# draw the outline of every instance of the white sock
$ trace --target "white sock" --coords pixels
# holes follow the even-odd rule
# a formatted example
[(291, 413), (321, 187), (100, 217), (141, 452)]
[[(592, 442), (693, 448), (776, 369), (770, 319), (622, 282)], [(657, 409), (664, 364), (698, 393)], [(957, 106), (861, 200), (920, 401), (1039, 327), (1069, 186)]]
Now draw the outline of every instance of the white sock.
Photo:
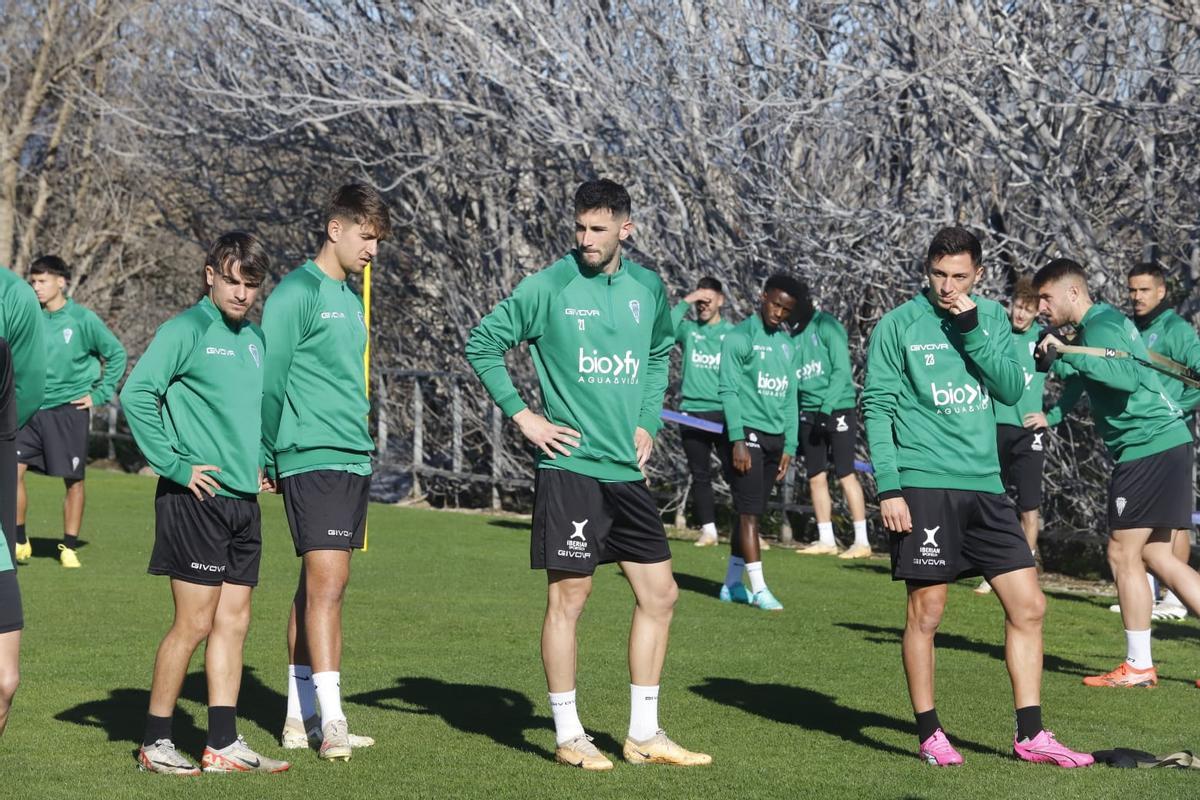
[(322, 727), (333, 721), (344, 720), (346, 719), (341, 707), (340, 698), (340, 672), (330, 671), (328, 672), (314, 673), (312, 679), (315, 690), (316, 697), (320, 707)]
[(576, 691), (572, 690), (568, 692), (549, 693), (549, 700), (556, 731), (556, 740), (559, 745), (584, 734), (584, 730), (578, 716), (576, 704)]
[(832, 522), (818, 522), (818, 529), (819, 543), (825, 545), (835, 545), (835, 542)]
[(736, 584), (742, 582), (742, 574), (746, 565), (743, 557), (731, 556), (728, 561), (727, 572), (725, 580), (725, 585), (732, 588)]
[(640, 686), (631, 684), (631, 706), (628, 736), (636, 742), (642, 742), (656, 735), (659, 729), (658, 722), (658, 706), (659, 686)]
[(316, 696), (312, 676), (311, 666), (303, 665), (289, 665), (288, 671), (289, 675), (288, 682), (287, 717), (304, 721), (308, 719), (316, 713)]
[(1148, 572), (1146, 574), (1150, 590), (1152, 603), (1158, 602), (1158, 585), (1155, 577), (1152, 573)]
[(1161, 602), (1166, 605), (1177, 605), (1182, 606), (1183, 604), (1176, 594), (1171, 589), (1166, 589), (1163, 598)]
[(1126, 630), (1127, 644), (1127, 661), (1134, 669), (1145, 670), (1153, 666), (1151, 654), (1151, 630), (1135, 631)]
[(854, 532), (854, 545), (868, 547), (870, 546), (868, 538), (867, 527), (867, 523), (865, 519), (859, 520), (853, 522)]
[(702, 535), (713, 537), (717, 536), (717, 528), (715, 523), (704, 523), (701, 528)]
[(745, 567), (751, 586), (751, 592), (756, 593), (766, 588), (765, 578), (763, 576), (763, 568), (761, 560), (760, 562), (746, 563)]

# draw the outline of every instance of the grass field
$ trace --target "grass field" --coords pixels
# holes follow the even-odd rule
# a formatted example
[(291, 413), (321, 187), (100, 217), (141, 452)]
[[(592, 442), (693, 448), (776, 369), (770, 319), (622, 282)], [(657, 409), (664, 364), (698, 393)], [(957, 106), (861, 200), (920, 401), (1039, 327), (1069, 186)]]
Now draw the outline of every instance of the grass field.
[[(681, 593), (660, 703), (662, 724), (683, 744), (714, 754), (711, 768), (684, 770), (619, 764), (611, 774), (587, 774), (552, 763), (553, 736), (537, 645), (544, 594), (543, 577), (528, 570), (528, 529), (521, 521), (478, 515), (372, 507), (369, 551), (356, 556), (348, 601), (342, 685), (353, 728), (380, 740), (347, 763), (321, 764), (312, 752), (299, 752), (288, 775), (175, 778), (140, 774), (131, 756), (141, 736), (154, 650), (171, 617), (167, 581), (144, 574), (152, 540), (153, 479), (92, 471), (80, 570), (64, 571), (53, 557), (62, 484), (32, 478), (30, 528), (36, 557), (19, 571), (27, 623), (22, 649), (23, 682), (0, 752), (0, 783), (7, 797), (167, 798), (188, 796), (286, 798), (462, 797), (711, 798), (807, 797), (998, 798), (1196, 797), (1200, 775), (1186, 771), (1060, 770), (1011, 759), (1011, 696), (1002, 660), (1002, 622), (997, 601), (955, 586), (939, 645), (939, 713), (968, 762), (961, 769), (939, 770), (920, 764), (898, 656), (904, 590), (889, 580), (884, 560), (846, 564), (831, 558), (802, 558), (779, 548), (765, 554), (766, 575), (787, 611), (773, 615), (716, 601), (726, 553), (675, 542), (675, 567)], [(1156, 691), (1085, 690), (1079, 677), (1114, 665), (1124, 651), (1120, 625), (1103, 598), (1059, 594), (1050, 598), (1044, 702), (1047, 722), (1069, 745), (1083, 750), (1129, 745), (1156, 752), (1200, 748), (1200, 690), (1191, 687), (1200, 670), (1194, 622), (1156, 624), (1156, 652), (1162, 683)], [(297, 569), (278, 497), (263, 499), (265, 554), (249, 640), (239, 715), (241, 733), (267, 755), (282, 757), (276, 738), (285, 706), (284, 624)], [(632, 597), (617, 568), (601, 570), (581, 628), (579, 698), (582, 718), (602, 749), (617, 756), (628, 720), (628, 685), (624, 650)], [(176, 717), (175, 739), (198, 759), (206, 725), (201, 654), (196, 655)]]

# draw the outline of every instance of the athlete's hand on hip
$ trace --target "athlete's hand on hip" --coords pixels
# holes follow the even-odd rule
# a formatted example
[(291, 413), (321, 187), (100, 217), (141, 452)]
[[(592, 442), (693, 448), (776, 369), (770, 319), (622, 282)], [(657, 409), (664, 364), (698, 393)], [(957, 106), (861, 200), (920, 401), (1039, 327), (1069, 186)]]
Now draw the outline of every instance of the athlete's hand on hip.
[(912, 529), (912, 518), (906, 500), (902, 497), (892, 497), (880, 502), (880, 513), (886, 529), (893, 533), (910, 533)]
[(634, 441), (637, 457), (638, 468), (642, 470), (650, 457), (653, 449), (654, 441), (654, 437), (647, 431), (641, 427), (636, 427), (634, 435)]
[(90, 409), (94, 407), (93, 401), (91, 395), (86, 395), (78, 399), (71, 401), (71, 404), (77, 408), (82, 409)]
[(261, 470), (259, 472), (260, 492), (274, 493), (278, 493), (278, 489), (276, 481), (271, 478)]
[(776, 475), (774, 479), (777, 482), (782, 481), (790, 465), (792, 456), (785, 452), (781, 457), (780, 464)]
[(745, 474), (750, 471), (752, 464), (749, 449), (745, 441), (741, 440), (733, 443), (732, 448), (732, 459), (734, 470), (740, 474)]
[(1049, 428), (1048, 420), (1043, 412), (1031, 412), (1024, 415), (1023, 420), (1023, 426), (1027, 429), (1034, 430), (1045, 429)]
[(186, 486), (198, 500), (203, 501), (204, 497), (202, 491), (207, 493), (211, 497), (215, 495), (219, 485), (215, 479), (206, 473), (213, 472), (220, 473), (220, 468), (214, 465), (193, 465), (191, 478)]
[(578, 447), (582, 434), (568, 427), (556, 425), (545, 418), (526, 408), (514, 415), (513, 419), (518, 425), (525, 438), (539, 448), (551, 459), (556, 459), (555, 451), (568, 456), (572, 453), (565, 446)]

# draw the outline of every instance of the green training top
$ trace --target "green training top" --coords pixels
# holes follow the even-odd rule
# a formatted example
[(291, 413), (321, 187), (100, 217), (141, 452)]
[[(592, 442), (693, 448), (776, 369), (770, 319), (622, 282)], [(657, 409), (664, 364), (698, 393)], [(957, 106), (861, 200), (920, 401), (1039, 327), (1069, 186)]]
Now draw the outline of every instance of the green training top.
[[(1058, 357), (1075, 373), (1067, 377), (1058, 403), (1046, 416), (1051, 427), (1061, 422), (1065, 413), (1073, 408), (1084, 391), (1088, 392), (1092, 415), (1102, 439), (1117, 462), (1126, 462), (1168, 450), (1180, 444), (1191, 442), (1191, 436), (1181, 417), (1181, 410), (1164, 388), (1163, 381), (1155, 371), (1129, 358), (1111, 358), (1078, 354), (1063, 354)], [(1148, 360), (1147, 348), (1133, 323), (1109, 304), (1096, 303), (1086, 312), (1078, 326), (1077, 345), (1121, 350)]]
[(999, 303), (972, 295), (978, 309), (978, 325), (966, 334), (960, 333), (950, 314), (932, 304), (924, 292), (884, 315), (870, 337), (863, 403), (867, 435), (879, 495), (908, 487), (968, 490), (997, 494), (1004, 492), (998, 464), (994, 400), (1016, 404), (1025, 388), (1022, 368), (1016, 359), (1010, 321)]
[(798, 444), (798, 424), (794, 350), (791, 338), (781, 327), (769, 332), (764, 325), (760, 313), (756, 313), (739, 324), (725, 337), (721, 356), (719, 394), (721, 398), (729, 441), (736, 442), (746, 439), (746, 428), (784, 436), (784, 453), (794, 454)]
[[(1172, 309), (1166, 309), (1155, 317), (1153, 321), (1140, 332), (1148, 349), (1200, 372), (1200, 337), (1192, 326)], [(1185, 413), (1191, 413), (1200, 403), (1200, 390), (1172, 378), (1161, 376), (1160, 380), (1168, 394)]]
[(1000, 424), (1024, 428), (1023, 418), (1027, 413), (1042, 412), (1045, 374), (1037, 371), (1034, 353), (1041, 329), (1032, 324), (1029, 329), (1023, 332), (1012, 331), (1016, 358), (1024, 373), (1024, 390), (1016, 404), (1007, 404), (994, 400), (996, 423)]
[(829, 414), (834, 410), (854, 409), (856, 399), (849, 352), (848, 337), (844, 327), (834, 316), (822, 311), (816, 311), (806, 327), (792, 337), (796, 353), (796, 367), (797, 391), (801, 411)]
[(246, 320), (231, 326), (207, 296), (192, 307), (161, 325), (120, 392), (120, 399), (134, 439), (154, 472), (184, 487), (190, 482), (193, 465), (216, 465), (221, 471), (211, 475), (220, 485), (219, 494), (230, 497), (253, 498), (259, 490), (262, 387), (265, 350), (262, 330)]
[(41, 308), (36, 295), (31, 286), (8, 268), (0, 267), (0, 336), (8, 341), (12, 355), (14, 372), (14, 387), (18, 427), (23, 426), (42, 404), (45, 385), (45, 336), (40, 316)]
[[(90, 395), (94, 405), (106, 404), (115, 394), (117, 384), (124, 374), (126, 363), (126, 350), (94, 312), (68, 299), (65, 305), (57, 311), (50, 312), (43, 309), (47, 361), (46, 388), (41, 408), (53, 408)], [(101, 359), (104, 363), (102, 374)]]
[(275, 357), (267, 362), (263, 400), (263, 439), (269, 473), (283, 477), (309, 471), (331, 469), (369, 475), (374, 444), (368, 430), (369, 403), (366, 394), (363, 359), (367, 341), (362, 301), (346, 282), (329, 277), (311, 259), (287, 275), (270, 294), (264, 308), (262, 326)]
[(684, 318), (692, 306), (682, 301), (671, 310), (676, 342), (682, 345), (682, 361), (681, 410), (701, 412), (720, 411), (722, 407), (718, 392), (718, 381), (722, 342), (727, 334), (734, 328), (734, 324), (721, 317), (706, 324)]
[(573, 251), (546, 268), (527, 277), (471, 331), (465, 355), (494, 401), (510, 417), (526, 408), (505, 367), (504, 352), (527, 340), (539, 381), (545, 417), (554, 424), (570, 427), (582, 434), (579, 446), (552, 460), (539, 451), (537, 467), (564, 469), (610, 482), (642, 480), (633, 440), (638, 426), (654, 436), (661, 427), (660, 415), (668, 377), (670, 349), (675, 345), (670, 313), (662, 283), (657, 274), (623, 257), (614, 275), (591, 270)]

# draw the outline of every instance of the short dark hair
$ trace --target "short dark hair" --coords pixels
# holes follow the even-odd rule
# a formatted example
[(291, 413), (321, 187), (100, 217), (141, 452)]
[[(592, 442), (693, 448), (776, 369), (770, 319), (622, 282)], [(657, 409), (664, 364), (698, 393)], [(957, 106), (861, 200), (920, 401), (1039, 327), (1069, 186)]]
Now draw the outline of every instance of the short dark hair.
[(378, 239), (387, 239), (391, 233), (390, 214), (382, 195), (374, 188), (362, 183), (352, 182), (338, 187), (331, 196), (325, 208), (323, 233), (330, 221), (334, 219), (348, 220), (356, 224), (370, 227)]
[(69, 281), (71, 276), (71, 270), (62, 258), (55, 255), (44, 255), (33, 261), (29, 269), (29, 275), (48, 274), (56, 276)]
[(709, 276), (701, 278), (697, 283), (697, 288), (711, 290), (723, 295), (723, 285), (717, 278)]
[(1013, 303), (1031, 303), (1036, 306), (1039, 302), (1039, 298), (1032, 279), (1029, 275), (1021, 275), (1017, 280), (1013, 288), (1012, 297)]
[(1059, 258), (1053, 260), (1045, 266), (1038, 270), (1033, 279), (1034, 288), (1039, 290), (1046, 285), (1070, 277), (1076, 277), (1086, 285), (1087, 277), (1084, 268), (1077, 262), (1067, 258)]
[(1160, 285), (1166, 285), (1166, 272), (1160, 265), (1154, 262), (1140, 262), (1130, 269), (1128, 276), (1130, 278), (1137, 276), (1146, 275), (1150, 276), (1156, 280)]
[(626, 189), (620, 184), (609, 179), (597, 179), (584, 182), (578, 188), (574, 197), (574, 208), (576, 214), (588, 211), (607, 209), (616, 217), (628, 216), (631, 211), (631, 199)]
[(973, 233), (962, 227), (954, 226), (941, 228), (935, 235), (928, 248), (925, 264), (925, 268), (927, 272), (931, 269), (934, 263), (945, 257), (966, 253), (970, 254), (973, 266), (977, 268), (982, 265), (982, 247), (980, 241)]
[(763, 292), (774, 290), (779, 290), (784, 292), (798, 301), (808, 296), (806, 286), (787, 273), (775, 273), (768, 278), (764, 285)]
[(263, 244), (254, 234), (244, 231), (232, 231), (223, 234), (216, 239), (210, 247), (205, 258), (205, 266), (211, 266), (216, 273), (224, 275), (231, 271), (236, 264), (239, 268), (243, 280), (259, 283), (264, 281), (269, 269), (269, 256)]

